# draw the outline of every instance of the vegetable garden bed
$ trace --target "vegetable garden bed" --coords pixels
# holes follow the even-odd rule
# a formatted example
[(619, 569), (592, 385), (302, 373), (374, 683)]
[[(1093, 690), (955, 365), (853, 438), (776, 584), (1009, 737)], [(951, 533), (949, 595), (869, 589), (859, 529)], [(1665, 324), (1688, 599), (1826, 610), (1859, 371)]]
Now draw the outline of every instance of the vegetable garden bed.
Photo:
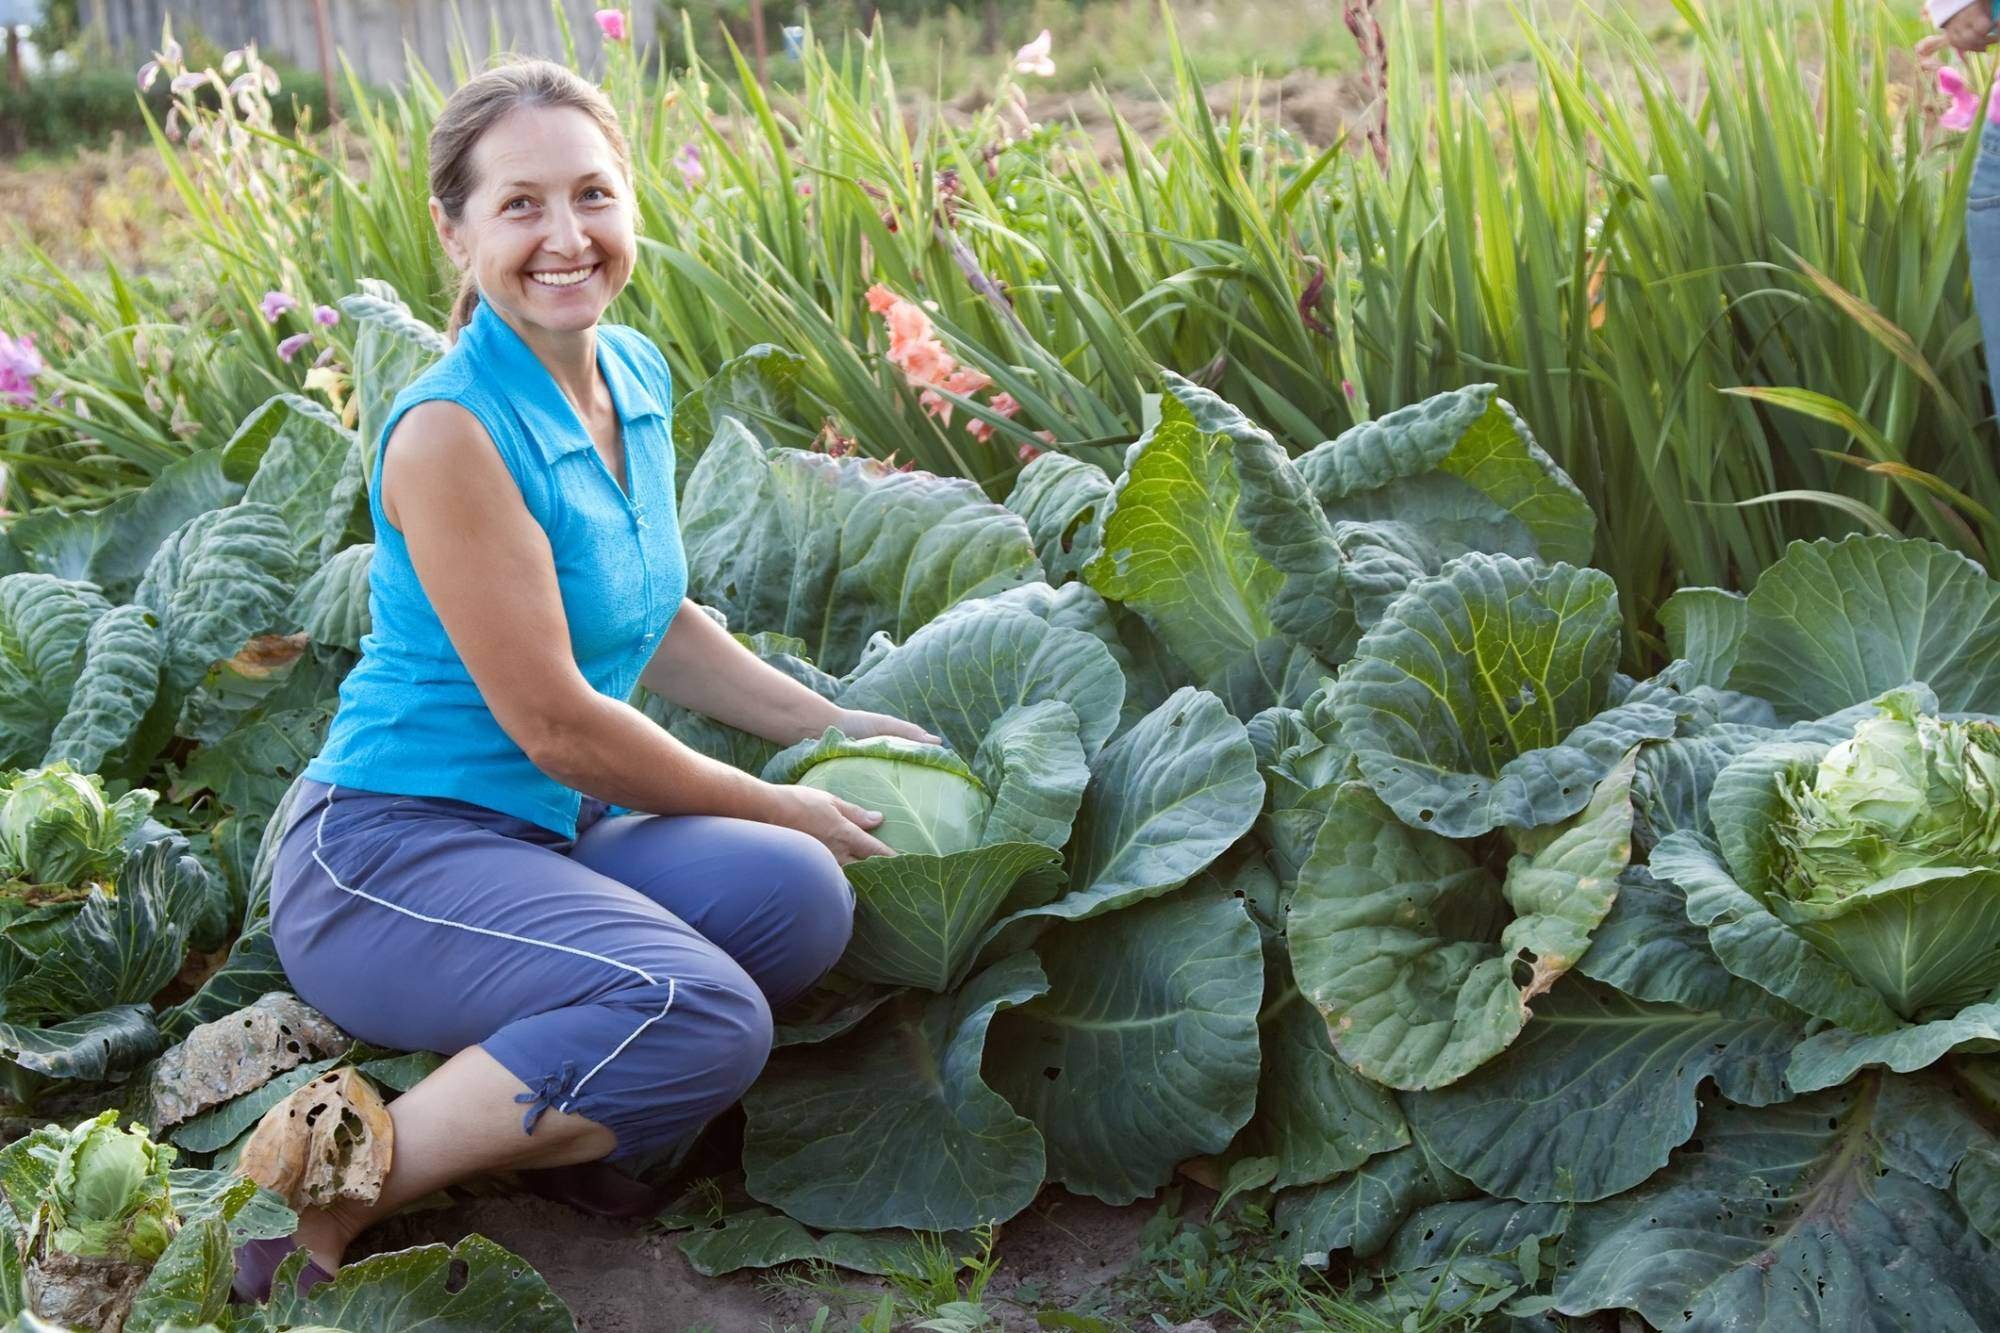
[[(968, 482), (773, 443), (769, 425), (793, 412), (789, 353), (758, 347), (682, 397), (674, 417), (691, 592), (774, 665), (844, 705), (901, 714), (948, 745), (770, 744), (636, 698), (687, 743), (758, 774), (875, 792), (906, 852), (848, 868), (860, 902), (854, 941), (835, 977), (780, 1019), (779, 1050), (745, 1100), (740, 1195), (678, 1242), (704, 1272), (814, 1257), (868, 1271), (909, 1264), (920, 1230), (962, 1253), (974, 1227), (1021, 1217), (1050, 1188), (1122, 1206), (1192, 1174), (1267, 1217), (1280, 1260), (1366, 1278), (1371, 1309), (1542, 1330), (1632, 1311), (1656, 1328), (1972, 1328), (2000, 1310), (2000, 1071), (1993, 879), (2000, 813), (2000, 582), (1942, 546), (1880, 536), (1795, 545), (1747, 591), (1683, 589), (1660, 616), (1671, 663), (1645, 680), (1625, 676), (1617, 591), (1590, 563), (1597, 518), (1490, 386), (1446, 392), (1292, 456), (1235, 406), (1172, 373), (1118, 476), (1054, 452), (1032, 461), (1003, 505)], [(375, 283), (341, 302), (357, 331), (354, 428), (302, 398), (273, 397), (231, 439), (101, 512), (19, 519), (0, 554), (0, 765), (23, 769), (0, 812), (8, 891), (0, 934), (0, 1051), (17, 1099), (94, 1087), (178, 1154), (101, 1191), (70, 1184), (93, 1142), (50, 1126), (0, 1151), (0, 1309), (21, 1308), (19, 1272), (117, 1258), (136, 1327), (395, 1328), (566, 1329), (573, 1318), (526, 1265), (479, 1237), (355, 1262), (333, 1286), (253, 1311), (227, 1303), (230, 1243), (289, 1230), (284, 1202), (223, 1175), (268, 1107), (346, 1066), (391, 1092), (419, 1079), (434, 1058), (358, 1048), (269, 997), (285, 985), (268, 938), (269, 838), (367, 629), (366, 449), (389, 401), (442, 347), (388, 288)], [(238, 813), (198, 841), (149, 818), (149, 782), (176, 803), (213, 791)], [(350, 1174), (372, 1150), (360, 1127), (324, 1148)]]

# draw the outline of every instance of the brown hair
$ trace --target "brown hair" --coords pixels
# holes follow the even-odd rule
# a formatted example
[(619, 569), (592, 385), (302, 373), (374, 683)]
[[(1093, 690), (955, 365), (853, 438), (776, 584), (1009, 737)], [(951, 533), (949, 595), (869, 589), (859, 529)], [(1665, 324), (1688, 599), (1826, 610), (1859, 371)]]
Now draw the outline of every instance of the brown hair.
[[(488, 129), (509, 112), (521, 106), (572, 107), (590, 116), (603, 134), (626, 181), (632, 179), (629, 150), (613, 105), (602, 91), (566, 67), (544, 59), (514, 59), (476, 75), (450, 95), (429, 136), (429, 187), (449, 221), (460, 222), (467, 199), (477, 186), (472, 159), (473, 149)], [(463, 275), (452, 307), (447, 334), (454, 341), (476, 308), (480, 296), (475, 276), (469, 268)]]

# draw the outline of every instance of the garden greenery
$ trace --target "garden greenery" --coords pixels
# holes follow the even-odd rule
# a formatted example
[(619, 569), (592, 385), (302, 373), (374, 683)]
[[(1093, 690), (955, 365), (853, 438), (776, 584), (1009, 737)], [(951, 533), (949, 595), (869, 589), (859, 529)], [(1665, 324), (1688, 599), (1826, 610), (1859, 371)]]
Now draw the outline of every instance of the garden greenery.
[[(2000, 1303), (2000, 909), (1992, 860), (2000, 814), (2000, 584), (1987, 574), (1975, 430), (1929, 435), (1971, 373), (1952, 333), (1852, 299), (1881, 276), (1860, 247), (1700, 295), (1701, 325), (1640, 299), (1674, 255), (1646, 201), (1691, 180), (1797, 182), (1809, 156), (1779, 143), (1795, 106), (1720, 132), (1713, 176), (1649, 173), (1592, 232), (1559, 136), (1586, 123), (1628, 180), (1709, 118), (1651, 98), (1646, 148), (1563, 60), (1541, 63), (1542, 117), (1506, 121), (1517, 164), (1554, 193), (1502, 192), (1489, 127), (1446, 97), (1439, 159), (1391, 158), (1396, 197), (1332, 156), (1253, 152), (1250, 126), (1183, 109), (1165, 152), (1126, 142), (1124, 174), (1068, 161), (1049, 132), (973, 157), (982, 127), (906, 135), (877, 61), (818, 56), (795, 127), (745, 79), (731, 135), (706, 118), (701, 70), (681, 111), (636, 116), (636, 140), (664, 163), (675, 115), (696, 116), (705, 170), (647, 181), (654, 232), (626, 306), (676, 360), (674, 440), (691, 596), (765, 661), (840, 706), (907, 717), (941, 745), (819, 736), (785, 749), (636, 692), (632, 702), (700, 751), (773, 782), (805, 782), (883, 810), (894, 855), (854, 862), (855, 936), (834, 974), (778, 1019), (776, 1050), (746, 1101), (739, 1198), (684, 1247), (707, 1272), (809, 1256), (877, 1268), (919, 1241), (1017, 1217), (1049, 1185), (1126, 1204), (1192, 1170), (1269, 1210), (1281, 1258), (1367, 1277), (1378, 1311), (1550, 1320), (1628, 1311), (1658, 1327), (1969, 1328)], [(282, 1269), (268, 1310), (227, 1311), (228, 1243), (290, 1228), (266, 1195), (216, 1182), (268, 1107), (337, 1064), (406, 1088), (432, 1061), (353, 1045), (171, 1118), (153, 1084), (204, 1027), (283, 987), (267, 920), (275, 832), (367, 630), (371, 539), (361, 487), (387, 403), (440, 352), (434, 273), (393, 172), (367, 187), (297, 156), (301, 194), (243, 214), (215, 340), (274, 382), (223, 429), (164, 448), (143, 412), (125, 437), (145, 464), (94, 505), (46, 503), (12, 521), (0, 546), (0, 856), (0, 1049), (12, 1095), (118, 1096), (153, 1138), (200, 1164), (157, 1205), (163, 1157), (105, 1138), (107, 1178), (141, 1192), (167, 1243), (133, 1279), (134, 1301), (184, 1278), (180, 1323), (369, 1326), (394, 1308), (550, 1330), (572, 1326), (540, 1278), (480, 1238), (355, 1265), (307, 1297)], [(36, 1221), (72, 1139), (51, 1126), (0, 1152), (0, 1273), (65, 1232)], [(1911, 110), (1908, 131), (1852, 145), (1900, 210), (1930, 218), (1957, 186)], [(1851, 425), (1883, 470), (1820, 458), (1837, 403), (1705, 392), (1742, 378), (1849, 386)], [(371, 144), (422, 142), (423, 87), (358, 115)], [(1772, 507), (1719, 510), (1810, 473), (1821, 495), (1800, 541)], [(1820, 204), (1688, 227), (1755, 247)], [(1768, 301), (1817, 314), (1749, 343), (1714, 322)], [(305, 396), (284, 380), (282, 343), (303, 336), (339, 349)], [(1613, 320), (1646, 309), (1646, 340), (1598, 334), (1588, 286), (1603, 253)], [(1894, 29), (1836, 2), (1823, 31), (1859, 52)], [(1907, 269), (1948, 306), (1954, 262), (1919, 234)], [(1512, 251), (1495, 239), (1558, 194), (1567, 223)], [(1334, 272), (1304, 303), (1292, 247), (1312, 242)], [(1447, 225), (1469, 200), (1487, 198), (1485, 254)], [(299, 245), (318, 187), (343, 239)], [(1721, 73), (1720, 32), (1694, 3), (1682, 12)], [(9, 411), (35, 443), (71, 408)], [(123, 403), (58, 368), (34, 384)], [(1829, 112), (1887, 94), (1877, 66)], [(88, 456), (65, 443), (37, 487)]]

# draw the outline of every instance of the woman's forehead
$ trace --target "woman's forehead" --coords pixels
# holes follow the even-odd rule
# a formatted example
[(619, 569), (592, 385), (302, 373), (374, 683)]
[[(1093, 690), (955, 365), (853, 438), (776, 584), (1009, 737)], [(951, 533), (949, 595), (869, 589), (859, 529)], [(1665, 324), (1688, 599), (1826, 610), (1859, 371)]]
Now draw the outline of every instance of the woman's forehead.
[(493, 123), (474, 146), (481, 183), (493, 189), (522, 184), (565, 185), (596, 170), (616, 179), (617, 161), (597, 122), (583, 111), (570, 107), (518, 107)]

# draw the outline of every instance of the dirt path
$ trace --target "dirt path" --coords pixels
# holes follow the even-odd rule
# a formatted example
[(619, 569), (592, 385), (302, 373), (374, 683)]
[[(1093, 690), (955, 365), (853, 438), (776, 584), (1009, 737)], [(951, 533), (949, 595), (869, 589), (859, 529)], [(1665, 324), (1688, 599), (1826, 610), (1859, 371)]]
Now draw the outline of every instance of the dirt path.
[[(689, 1266), (672, 1237), (584, 1215), (562, 1205), (529, 1196), (508, 1195), (469, 1199), (444, 1208), (395, 1217), (365, 1238), (369, 1253), (433, 1242), (454, 1243), (471, 1232), (481, 1233), (533, 1264), (575, 1314), (581, 1333), (755, 1333), (810, 1325), (819, 1306), (831, 1306), (830, 1328), (844, 1328), (870, 1309), (886, 1288), (881, 1281), (843, 1272), (844, 1287), (856, 1295), (842, 1306), (837, 1293), (772, 1284), (769, 1273), (745, 1272), (705, 1279)], [(1034, 1330), (1037, 1310), (1068, 1308), (1095, 1291), (1106, 1290), (1138, 1252), (1140, 1230), (1158, 1209), (1151, 1201), (1117, 1208), (1051, 1187), (1027, 1211), (1003, 1227), (995, 1251), (1001, 1266), (986, 1291), (986, 1305), (1008, 1329)]]

